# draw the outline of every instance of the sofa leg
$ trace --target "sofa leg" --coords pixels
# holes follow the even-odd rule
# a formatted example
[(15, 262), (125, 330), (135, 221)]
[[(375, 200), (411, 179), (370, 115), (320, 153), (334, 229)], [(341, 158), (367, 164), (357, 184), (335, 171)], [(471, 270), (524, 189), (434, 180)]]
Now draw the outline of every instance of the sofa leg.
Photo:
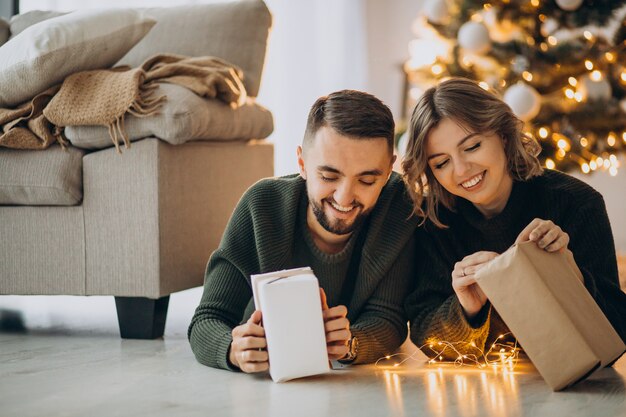
[(155, 300), (142, 297), (115, 297), (116, 306), (121, 337), (125, 339), (155, 339), (163, 336), (165, 325), (169, 300), (169, 295)]

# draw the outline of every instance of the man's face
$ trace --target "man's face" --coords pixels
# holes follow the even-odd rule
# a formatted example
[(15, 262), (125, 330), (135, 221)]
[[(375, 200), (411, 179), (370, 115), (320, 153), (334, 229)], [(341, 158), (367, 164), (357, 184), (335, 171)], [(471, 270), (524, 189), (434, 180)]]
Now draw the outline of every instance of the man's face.
[(305, 151), (298, 147), (298, 159), (301, 175), (306, 181), (307, 192), (309, 199), (309, 206), (316, 220), (316, 224), (310, 225), (318, 232), (322, 230), (333, 235), (345, 235), (350, 233), (361, 224), (374, 207), (382, 189), (389, 177), (395, 157), (390, 154), (385, 138), (365, 139), (355, 139), (341, 135), (329, 127), (325, 126), (318, 130), (314, 138)]

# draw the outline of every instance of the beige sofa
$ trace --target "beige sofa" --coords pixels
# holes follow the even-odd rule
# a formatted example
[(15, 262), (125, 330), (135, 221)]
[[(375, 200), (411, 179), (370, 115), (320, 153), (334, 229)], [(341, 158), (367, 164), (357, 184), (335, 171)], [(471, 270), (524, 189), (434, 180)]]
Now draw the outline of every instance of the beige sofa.
[[(205, 138), (195, 130), (183, 141), (178, 138), (139, 137), (152, 129), (159, 132), (159, 124), (149, 119), (126, 125), (133, 139), (132, 146), (119, 154), (110, 143), (102, 149), (90, 149), (101, 132), (96, 128), (68, 128), (66, 134), (71, 141), (90, 143), (86, 150), (73, 145), (64, 150), (57, 145), (41, 152), (0, 148), (0, 294), (25, 295), (108, 295), (115, 296), (121, 335), (125, 338), (157, 338), (163, 334), (170, 293), (202, 285), (205, 267), (211, 253), (217, 246), (231, 212), (244, 190), (260, 178), (273, 175), (273, 145), (259, 139), (270, 134), (273, 127), (270, 112), (261, 108), (253, 118), (239, 113), (225, 121), (208, 120), (214, 113), (206, 109), (194, 116), (201, 118), (192, 123), (213, 126), (226, 123)], [(142, 10), (157, 21), (148, 34), (119, 62), (133, 67), (157, 52), (169, 52), (187, 55), (216, 55), (241, 67), (249, 97), (257, 96), (271, 19), (270, 13), (261, 1), (241, 2)], [(38, 21), (59, 15), (54, 13), (32, 13), (10, 21), (17, 33)], [(185, 128), (192, 122), (184, 118), (178, 124)], [(256, 136), (240, 137), (256, 132)]]

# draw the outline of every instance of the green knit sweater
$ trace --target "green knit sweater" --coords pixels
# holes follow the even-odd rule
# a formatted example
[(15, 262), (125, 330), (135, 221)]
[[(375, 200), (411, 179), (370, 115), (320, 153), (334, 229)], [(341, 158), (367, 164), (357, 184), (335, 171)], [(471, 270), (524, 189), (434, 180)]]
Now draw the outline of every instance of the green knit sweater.
[[(203, 296), (189, 326), (188, 335), (193, 352), (199, 362), (212, 367), (235, 370), (228, 360), (229, 347), (232, 340), (231, 330), (247, 320), (253, 309), (250, 275), (269, 272), (293, 267), (296, 258), (302, 259), (298, 254), (306, 244), (302, 225), (306, 218), (301, 212), (304, 199), (308, 202), (305, 182), (298, 174), (284, 177), (261, 180), (246, 192), (233, 213), (218, 249), (212, 254), (206, 270)], [(417, 220), (411, 214), (411, 204), (400, 176), (393, 173), (360, 233), (365, 233), (360, 244), (354, 245), (354, 252), (360, 250), (361, 257), (347, 305), (352, 334), (359, 338), (359, 349), (355, 363), (371, 362), (397, 349), (407, 336), (407, 319), (403, 309), (403, 302), (414, 281), (415, 267), (413, 256), (415, 252), (414, 232)], [(341, 261), (335, 269), (331, 262), (326, 269), (314, 271), (321, 282), (345, 282), (347, 269)], [(331, 291), (328, 300), (338, 300), (339, 295)]]

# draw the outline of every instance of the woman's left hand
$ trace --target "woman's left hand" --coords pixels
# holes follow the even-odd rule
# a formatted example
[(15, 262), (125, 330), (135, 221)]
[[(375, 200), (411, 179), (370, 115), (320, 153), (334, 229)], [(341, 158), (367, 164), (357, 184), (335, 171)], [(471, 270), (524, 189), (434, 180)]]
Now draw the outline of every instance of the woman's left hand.
[(526, 241), (535, 241), (538, 247), (549, 252), (553, 252), (566, 249), (569, 242), (569, 235), (558, 226), (551, 221), (536, 218), (524, 228), (515, 241), (516, 244)]

